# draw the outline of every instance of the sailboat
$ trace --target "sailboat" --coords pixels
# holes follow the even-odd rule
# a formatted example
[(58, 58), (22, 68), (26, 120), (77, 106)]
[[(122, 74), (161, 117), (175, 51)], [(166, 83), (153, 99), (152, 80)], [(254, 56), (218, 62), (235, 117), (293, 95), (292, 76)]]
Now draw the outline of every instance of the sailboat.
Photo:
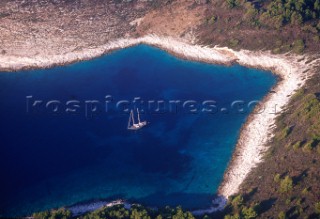
[[(146, 121), (141, 122), (140, 119), (140, 114), (138, 109), (137, 107), (137, 111), (138, 117), (137, 115), (138, 121), (138, 123), (135, 123), (133, 110), (131, 110), (128, 123), (128, 129), (131, 130), (136, 130), (140, 129), (148, 124), (147, 123)], [(132, 121), (132, 126), (131, 124)]]

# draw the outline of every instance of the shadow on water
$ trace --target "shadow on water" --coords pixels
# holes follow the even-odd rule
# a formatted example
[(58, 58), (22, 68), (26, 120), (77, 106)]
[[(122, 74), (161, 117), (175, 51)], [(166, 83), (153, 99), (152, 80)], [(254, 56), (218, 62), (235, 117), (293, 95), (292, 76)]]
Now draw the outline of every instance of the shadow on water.
[[(152, 207), (154, 206), (159, 207), (163, 207), (167, 206), (176, 207), (177, 203), (184, 208), (190, 210), (196, 210), (200, 208), (203, 209), (208, 208), (212, 206), (213, 195), (212, 194), (208, 194), (188, 193), (180, 192), (168, 194), (166, 194), (162, 192), (157, 192), (143, 198), (137, 199), (130, 199), (127, 201), (131, 202), (135, 202), (140, 203), (144, 205)], [(159, 200), (166, 200), (165, 202), (161, 201), (160, 203)]]

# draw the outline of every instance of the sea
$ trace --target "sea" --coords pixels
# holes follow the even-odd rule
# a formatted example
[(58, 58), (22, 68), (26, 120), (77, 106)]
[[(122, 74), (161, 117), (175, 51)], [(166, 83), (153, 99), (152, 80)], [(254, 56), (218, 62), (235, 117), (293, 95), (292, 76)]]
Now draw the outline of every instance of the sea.
[[(157, 48), (145, 45), (139, 45), (110, 53), (99, 58), (59, 67), (54, 67), (47, 69), (0, 73), (0, 210), (0, 217), (17, 217), (30, 215), (34, 212), (98, 200), (111, 200), (122, 199), (151, 207), (178, 206), (191, 210), (210, 207), (233, 152), (242, 127), (255, 106), (265, 97), (277, 81), (277, 77), (270, 72), (235, 65), (231, 66), (223, 66), (183, 60)], [(132, 111), (135, 122), (146, 121), (148, 125), (138, 130), (128, 130), (129, 122), (129, 116)]]

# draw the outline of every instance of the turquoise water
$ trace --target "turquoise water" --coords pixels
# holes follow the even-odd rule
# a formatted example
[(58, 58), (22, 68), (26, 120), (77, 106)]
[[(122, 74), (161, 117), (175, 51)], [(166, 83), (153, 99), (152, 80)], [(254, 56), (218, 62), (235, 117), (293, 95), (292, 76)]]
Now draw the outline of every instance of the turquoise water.
[[(245, 107), (241, 112), (231, 105), (232, 101), (241, 100), (246, 104), (253, 100), (261, 100), (276, 82), (276, 77), (269, 72), (245, 68), (237, 65), (228, 67), (185, 61), (172, 56), (161, 50), (145, 45), (141, 45), (112, 53), (97, 59), (66, 66), (49, 69), (0, 74), (0, 137), (1, 141), (0, 168), (3, 179), (0, 184), (0, 216), (18, 216), (29, 215), (33, 212), (97, 199), (110, 200), (121, 198), (151, 206), (180, 205), (189, 209), (209, 207), (216, 192), (232, 154), (241, 127), (253, 107)], [(135, 109), (140, 108), (142, 118), (150, 123), (139, 131), (127, 131), (128, 113), (125, 109)], [(152, 101), (163, 101), (159, 105), (159, 111)], [(181, 100), (172, 106), (171, 100)], [(85, 102), (94, 100), (99, 102)]]

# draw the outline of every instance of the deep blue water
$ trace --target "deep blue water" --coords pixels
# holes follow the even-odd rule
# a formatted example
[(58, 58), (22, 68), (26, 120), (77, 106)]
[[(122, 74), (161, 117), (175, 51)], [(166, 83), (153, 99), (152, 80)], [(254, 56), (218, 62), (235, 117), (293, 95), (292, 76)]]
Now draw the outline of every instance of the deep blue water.
[[(181, 205), (189, 209), (202, 208), (210, 205), (229, 161), (241, 128), (251, 108), (242, 113), (237, 113), (229, 107), (233, 100), (242, 100), (247, 103), (252, 100), (261, 100), (276, 82), (275, 76), (268, 72), (236, 66), (225, 67), (181, 60), (153, 47), (141, 45), (112, 53), (97, 59), (66, 66), (49, 69), (0, 74), (0, 171), (1, 175), (0, 190), (0, 216), (16, 216), (27, 215), (33, 212), (95, 199), (111, 199), (122, 198), (142, 203), (150, 206)], [(127, 131), (128, 114), (119, 108), (127, 108), (141, 107), (141, 118), (150, 122), (148, 126), (138, 131)], [(122, 103), (118, 109), (114, 106), (117, 101), (124, 100), (132, 101), (136, 97), (140, 97), (145, 103), (150, 100), (165, 100), (165, 107), (156, 112), (154, 103), (148, 107), (144, 104)], [(204, 100), (214, 100), (217, 107), (210, 113), (201, 111)], [(196, 100), (198, 112), (190, 112), (190, 102), (181, 107), (186, 100)], [(85, 104), (89, 100), (98, 100), (97, 112), (89, 113), (94, 106), (87, 103), (87, 112)], [(176, 104), (169, 113), (168, 103), (169, 100), (180, 100), (182, 104)], [(106, 105), (107, 95), (112, 95), (113, 100)], [(74, 103), (66, 103), (71, 100), (78, 100), (79, 108)], [(36, 100), (43, 100), (40, 105)], [(227, 111), (220, 110), (225, 107)]]

